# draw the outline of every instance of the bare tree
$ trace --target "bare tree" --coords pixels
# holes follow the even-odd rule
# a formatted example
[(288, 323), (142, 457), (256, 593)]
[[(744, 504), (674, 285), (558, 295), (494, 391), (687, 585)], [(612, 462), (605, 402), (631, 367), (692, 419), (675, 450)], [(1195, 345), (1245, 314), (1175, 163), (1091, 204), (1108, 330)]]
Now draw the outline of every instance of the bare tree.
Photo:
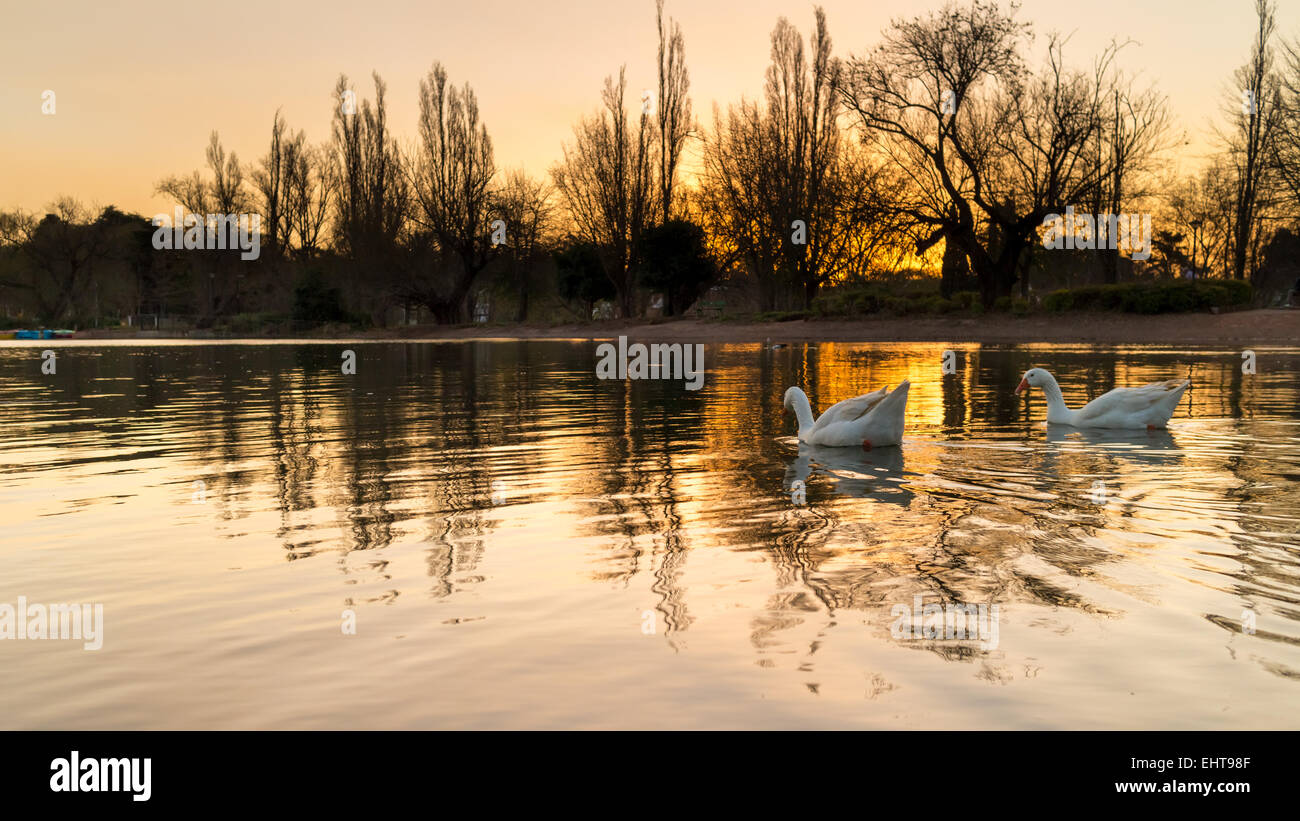
[(635, 315), (635, 272), (641, 235), (658, 209), (656, 188), (652, 179), (654, 145), (653, 122), (644, 109), (635, 128), (629, 124), (625, 103), (626, 84), (625, 69), (620, 69), (617, 82), (607, 77), (602, 97), (604, 109), (596, 116), (585, 118), (575, 127), (575, 142), (564, 147), (564, 159), (552, 168), (553, 179), (565, 202), (578, 235), (600, 249), (606, 275), (617, 291), (622, 315), (628, 317)]
[(196, 170), (187, 176), (169, 176), (157, 183), (155, 189), (157, 193), (172, 197), (186, 212), (205, 215), (212, 212), (212, 203), (211, 190), (207, 181), (203, 179), (202, 173)]
[(1174, 184), (1169, 197), (1170, 220), (1186, 238), (1191, 258), (1198, 271), (1217, 271), (1226, 277), (1231, 269), (1235, 211), (1234, 203), (1235, 173), (1224, 156), (1217, 156), (1200, 171)]
[(520, 169), (508, 173), (495, 195), (496, 211), (507, 224), (506, 261), (508, 275), (516, 287), (518, 297), (515, 321), (524, 322), (527, 318), (532, 287), (531, 280), (532, 269), (545, 257), (545, 249), (554, 227), (553, 189), (546, 181), (533, 179)]
[(278, 109), (273, 119), (270, 144), (267, 155), (259, 161), (259, 166), (253, 169), (250, 175), (257, 193), (262, 219), (261, 225), (263, 253), (271, 259), (278, 259), (282, 252), (281, 243), (287, 243), (286, 213), (284, 208), (286, 167), (284, 139), (286, 125)]
[[(1110, 99), (1098, 97), (1096, 104), (1103, 122), (1096, 139), (1097, 167), (1108, 169), (1108, 175), (1098, 180), (1093, 200), (1093, 214), (1119, 214), (1127, 203), (1152, 198), (1160, 189), (1157, 173), (1161, 159), (1170, 146), (1167, 99), (1153, 89), (1135, 90), (1132, 80), (1113, 68), (1113, 60), (1126, 43), (1106, 49), (1095, 67), (1094, 87)], [(1097, 253), (1101, 260), (1104, 283), (1118, 282), (1120, 248), (1098, 243)], [(1028, 277), (1022, 277), (1022, 287), (1028, 285)]]
[(780, 260), (783, 227), (772, 213), (775, 185), (774, 164), (768, 161), (767, 135), (763, 113), (756, 103), (742, 100), (738, 106), (729, 107), (725, 115), (714, 105), (713, 126), (705, 145), (703, 170), (698, 194), (700, 218), (718, 255), (720, 268), (725, 271), (754, 277), (759, 290), (761, 307), (767, 311), (776, 307), (775, 273)]
[(172, 197), (189, 213), (205, 217), (209, 214), (234, 214), (246, 212), (250, 200), (244, 186), (244, 172), (234, 152), (227, 154), (217, 131), (212, 131), (205, 155), (211, 179), (206, 181), (200, 171), (194, 171), (188, 176), (173, 176), (165, 178), (156, 185), (156, 192)]
[(283, 152), (283, 197), (284, 243), (287, 248), (291, 248), (298, 259), (309, 260), (315, 256), (322, 244), (322, 233), (328, 218), (330, 206), (337, 194), (337, 183), (328, 147), (314, 147), (307, 145), (304, 132), (299, 131), (293, 138), (285, 142)]
[(1242, 87), (1240, 106), (1227, 108), (1232, 129), (1223, 137), (1234, 173), (1233, 224), (1230, 249), (1233, 277), (1240, 279), (1253, 274), (1267, 221), (1267, 215), (1275, 200), (1276, 145), (1281, 128), (1283, 112), (1280, 83), (1273, 67), (1273, 50), (1269, 42), (1275, 29), (1274, 6), (1271, 0), (1256, 0), (1258, 26), (1250, 61), (1234, 74), (1237, 84)]
[(995, 151), (995, 131), (1007, 127), (994, 101), (998, 86), (1016, 83), (1027, 73), (1018, 51), (1028, 29), (991, 5), (977, 1), (967, 10), (950, 5), (928, 16), (893, 22), (882, 43), (869, 56), (850, 60), (843, 95), (871, 146), (899, 168), (910, 182), (895, 206), (923, 234), (922, 247), (941, 238), (958, 246), (981, 281), (993, 289), (992, 261), (980, 245), (976, 232), (982, 216), (981, 200), (992, 209), (980, 174), (990, 169)]
[(209, 167), (213, 174), (211, 186), (212, 201), (220, 214), (234, 214), (246, 211), (248, 203), (248, 197), (243, 185), (243, 170), (234, 151), (227, 155), (217, 132), (212, 131), (206, 154)]
[[(776, 167), (777, 203), (781, 221), (776, 227), (786, 239), (781, 245), (783, 261), (795, 285), (802, 288), (805, 308), (829, 275), (826, 259), (835, 255), (835, 245), (844, 239), (833, 218), (840, 192), (834, 188), (840, 157), (839, 101), (840, 63), (830, 55), (832, 46), (823, 9), (815, 8), (815, 28), (810, 37), (811, 59), (806, 58), (802, 35), (783, 17), (772, 32), (771, 62), (768, 69), (765, 90), (768, 115), (766, 125)], [(803, 221), (809, 230), (806, 243), (795, 242), (794, 221)]]
[(387, 127), (385, 98), (386, 86), (379, 74), (374, 73), (375, 101), (364, 100), (358, 110), (355, 105), (355, 93), (349, 86), (346, 76), (340, 76), (334, 92), (335, 104), (332, 129), (333, 147), (339, 174), (336, 213), (336, 238), (343, 252), (369, 264), (390, 264), (400, 235), (406, 226), (409, 213), (409, 192), (402, 172), (398, 148)]
[(880, 248), (874, 193), (885, 179), (882, 167), (856, 149), (840, 130), (840, 63), (834, 58), (824, 13), (819, 7), (807, 52), (801, 34), (784, 18), (779, 19), (771, 35), (771, 62), (766, 73), (764, 105), (743, 101), (722, 117), (715, 108), (714, 127), (706, 143), (700, 198), (703, 217), (724, 269), (740, 264), (756, 278), (763, 310), (809, 306), (821, 286), (834, 279), (860, 273), (870, 250)]
[(1229, 125), (1227, 132), (1220, 135), (1235, 173), (1232, 245), (1232, 277), (1242, 279), (1253, 273), (1255, 257), (1252, 251), (1258, 244), (1261, 227), (1260, 212), (1272, 196), (1274, 162), (1283, 113), (1281, 84), (1274, 67), (1274, 52), (1271, 42), (1276, 26), (1274, 0), (1255, 0), (1257, 25), (1249, 62), (1234, 73), (1241, 95), (1230, 94), (1227, 106)]
[(33, 296), (40, 318), (50, 322), (75, 321), (81, 313), (79, 301), (93, 288), (96, 265), (104, 261), (107, 249), (105, 226), (102, 220), (97, 220), (91, 210), (74, 198), (65, 196), (50, 204), (44, 217), (38, 220), (19, 211), (0, 218), (0, 228), (8, 242), (15, 243), (29, 262), (25, 280), (6, 281), (1, 284), (26, 290)]
[(1065, 66), (1063, 39), (1050, 37), (1044, 67), (1031, 73), (1019, 55), (1029, 30), (995, 4), (976, 0), (969, 6), (949, 5), (927, 16), (893, 23), (882, 44), (870, 56), (852, 60), (844, 97), (869, 140), (907, 175), (913, 184), (895, 208), (919, 229), (929, 226), (931, 243), (939, 233), (947, 242), (956, 243), (977, 276), (985, 306), (1006, 295), (1024, 273), (1043, 218), (1067, 205), (1093, 202), (1105, 180), (1112, 181), (1112, 205), (1122, 193), (1124, 176), (1158, 140), (1164, 118), (1162, 99), (1131, 95), (1108, 69), (1118, 45), (1111, 44), (1097, 60), (1092, 76)]
[(223, 249), (193, 259), (193, 270), (198, 274), (196, 284), (203, 296), (198, 304), (206, 304), (200, 323), (207, 327), (222, 313), (239, 308), (241, 276), (238, 253), (238, 239), (236, 226), (215, 216), (247, 213), (251, 200), (244, 184), (244, 172), (236, 154), (225, 150), (218, 132), (213, 130), (205, 153), (210, 179), (205, 179), (198, 170), (187, 177), (169, 177), (157, 183), (157, 191), (172, 197), (206, 229), (209, 241), (219, 232), (230, 232), (217, 243)]
[(396, 141), (388, 130), (385, 83), (377, 73), (372, 73), (376, 98), (357, 103), (355, 91), (349, 87), (346, 76), (340, 76), (335, 86), (331, 154), (331, 167), (335, 168), (334, 247), (368, 272), (365, 278), (352, 278), (343, 283), (347, 298), (381, 324), (405, 273), (407, 257), (400, 245), (407, 234), (411, 209), (410, 193)]
[(1284, 67), (1279, 81), (1280, 89), (1279, 122), (1273, 147), (1272, 169), (1290, 200), (1290, 211), (1292, 215), (1300, 214), (1300, 40), (1284, 43)]
[(433, 278), (414, 295), (427, 305), (440, 323), (465, 321), (466, 299), (475, 280), (491, 258), (489, 219), (492, 183), (495, 172), (492, 144), (485, 125), (480, 122), (476, 96), (467, 82), (462, 89), (448, 86), (446, 70), (437, 62), (420, 84), (419, 115), (420, 142), (416, 155), (408, 163), (411, 186), (417, 202), (416, 221), (431, 234), (437, 245), (440, 276)]
[(684, 38), (679, 24), (671, 19), (665, 24), (663, 12), (663, 0), (656, 0), (656, 16), (659, 46), (657, 58), (658, 80), (657, 119), (658, 131), (657, 175), (662, 224), (668, 222), (674, 215), (675, 200), (674, 193), (677, 171), (684, 145), (692, 130), (691, 101), (687, 95), (690, 83), (685, 61)]
[(1280, 87), (1279, 123), (1271, 159), (1272, 169), (1290, 200), (1290, 209), (1293, 214), (1300, 213), (1300, 41), (1284, 43), (1284, 67), (1279, 81)]

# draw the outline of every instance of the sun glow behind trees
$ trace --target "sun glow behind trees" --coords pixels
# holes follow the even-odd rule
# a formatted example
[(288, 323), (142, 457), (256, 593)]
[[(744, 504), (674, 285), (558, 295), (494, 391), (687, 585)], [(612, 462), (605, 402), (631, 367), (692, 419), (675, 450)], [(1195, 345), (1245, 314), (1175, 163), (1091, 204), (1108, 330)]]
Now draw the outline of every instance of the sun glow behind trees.
[[(1174, 140), (1164, 97), (1119, 68), (1119, 57), (1136, 46), (1119, 40), (1093, 54), (1075, 53), (1069, 38), (1050, 34), (1039, 44), (1012, 7), (983, 1), (948, 5), (894, 20), (874, 39), (852, 31), (837, 52), (826, 13), (815, 8), (811, 22), (778, 18), (768, 37), (769, 60), (760, 96), (714, 108), (703, 123), (693, 120), (686, 32), (656, 4), (657, 49), (621, 67), (609, 66), (599, 109), (580, 119), (547, 179), (503, 171), (470, 83), (451, 83), (440, 62), (420, 84), (417, 138), (392, 130), (386, 83), (376, 72), (370, 97), (341, 75), (335, 87), (330, 138), (313, 147), (276, 112), (267, 153), (248, 166), (212, 131), (204, 171), (162, 177), (156, 189), (194, 213), (261, 212), (266, 263), (255, 271), (193, 264), (189, 296), (176, 298), (209, 321), (217, 315), (282, 308), (287, 290), (275, 281), (308, 281), (322, 270), (340, 285), (348, 312), (380, 322), (396, 308), (420, 307), (439, 323), (467, 321), (483, 287), (510, 295), (516, 319), (528, 319), (531, 291), (555, 270), (550, 251), (588, 244), (624, 316), (640, 314), (649, 302), (646, 273), (646, 237), (673, 218), (699, 225), (724, 281), (749, 293), (760, 310), (808, 309), (823, 287), (905, 275), (941, 275), (944, 295), (977, 287), (986, 306), (1028, 289), (1045, 256), (1039, 242), (1044, 218), (1072, 206), (1086, 213), (1157, 212), (1152, 270), (1169, 277), (1188, 267), (1242, 276), (1255, 273), (1264, 241), (1293, 213), (1283, 192), (1300, 152), (1288, 150), (1300, 111), (1294, 100), (1300, 61), (1274, 41), (1271, 4), (1260, 0), (1257, 42), (1238, 77), (1258, 107), (1227, 119), (1224, 149), (1200, 176), (1173, 185), (1161, 172)], [(1125, 249), (1098, 248), (1091, 264), (1107, 282), (1134, 270)], [(19, 213), (2, 220), (11, 254), (30, 247), (35, 217)], [(7, 286), (21, 292), (62, 273), (37, 266)], [(87, 316), (89, 305), (67, 304), (59, 320)], [(656, 83), (642, 90), (628, 78), (643, 76), (652, 64)], [(507, 226), (500, 242), (487, 229), (499, 219)]]

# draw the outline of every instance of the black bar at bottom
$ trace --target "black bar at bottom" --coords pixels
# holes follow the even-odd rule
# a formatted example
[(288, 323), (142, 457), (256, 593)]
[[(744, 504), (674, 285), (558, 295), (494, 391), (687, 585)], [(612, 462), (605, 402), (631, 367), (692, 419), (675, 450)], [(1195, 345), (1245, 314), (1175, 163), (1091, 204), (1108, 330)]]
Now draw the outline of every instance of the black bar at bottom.
[(1011, 809), (1045, 801), (1064, 807), (1181, 805), (1187, 799), (1219, 811), (1236, 809), (1258, 800), (1285, 801), (1293, 794), (1296, 734), (1252, 732), (991, 732), (763, 733), (265, 732), (20, 732), (0, 734), (0, 792), (8, 808), (14, 798), (48, 808), (125, 810), (253, 808), (288, 802), (297, 810), (313, 807), (390, 812), (395, 801), (434, 808), (450, 800), (487, 810), (516, 802), (548, 813), (583, 808), (607, 812), (637, 810), (676, 814), (683, 808), (723, 804), (732, 810), (751, 805), (770, 813), (779, 804), (817, 813), (843, 801), (869, 812), (882, 800), (922, 801), (916, 808), (975, 807)]

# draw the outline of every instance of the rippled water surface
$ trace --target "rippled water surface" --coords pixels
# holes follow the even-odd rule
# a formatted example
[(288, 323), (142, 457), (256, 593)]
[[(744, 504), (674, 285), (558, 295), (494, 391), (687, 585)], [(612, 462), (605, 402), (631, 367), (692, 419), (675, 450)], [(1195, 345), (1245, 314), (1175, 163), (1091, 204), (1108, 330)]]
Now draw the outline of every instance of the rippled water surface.
[[(590, 341), (436, 343), (5, 345), (0, 356), (0, 601), (103, 603), (104, 648), (91, 652), (74, 641), (0, 641), (0, 728), (311, 728), (612, 727), (1300, 728), (1300, 349), (1257, 349), (1257, 374), (1242, 374), (1239, 350), (957, 346), (957, 373), (942, 374), (943, 344), (706, 345), (704, 389), (669, 381), (598, 381)], [(1191, 375), (1193, 382), (1168, 431), (1096, 434), (1045, 427), (1043, 395), (1011, 396), (1022, 371), (1035, 363), (1055, 371), (1072, 406), (1117, 386)], [(803, 385), (817, 407), (906, 378), (913, 380), (903, 447), (863, 450), (798, 447), (780, 397), (787, 385)], [(996, 604), (993, 640), (909, 638), (898, 630), (898, 607)], [(39, 351), (56, 345), (57, 373), (43, 376)], [(357, 374), (340, 373), (342, 350), (356, 351)]]

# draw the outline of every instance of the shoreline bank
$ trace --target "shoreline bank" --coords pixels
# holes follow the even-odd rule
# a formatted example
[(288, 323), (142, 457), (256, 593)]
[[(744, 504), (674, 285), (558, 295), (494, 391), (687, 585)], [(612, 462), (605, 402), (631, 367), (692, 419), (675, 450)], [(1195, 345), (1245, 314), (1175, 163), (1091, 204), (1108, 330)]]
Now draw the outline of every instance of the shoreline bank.
[(608, 321), (552, 325), (448, 326), (419, 326), (330, 334), (313, 333), (284, 336), (125, 332), (114, 330), (89, 330), (76, 333), (76, 340), (149, 339), (273, 340), (294, 338), (313, 339), (421, 340), (554, 339), (605, 340), (625, 336), (634, 341), (723, 343), (880, 342), (937, 342), (1005, 344), (1031, 343), (1134, 344), (1189, 344), (1300, 345), (1300, 310), (1263, 309), (1216, 314), (1207, 313), (1146, 315), (1111, 313), (1070, 313), (1054, 315), (955, 317), (940, 316), (803, 320), (767, 322), (692, 319)]

